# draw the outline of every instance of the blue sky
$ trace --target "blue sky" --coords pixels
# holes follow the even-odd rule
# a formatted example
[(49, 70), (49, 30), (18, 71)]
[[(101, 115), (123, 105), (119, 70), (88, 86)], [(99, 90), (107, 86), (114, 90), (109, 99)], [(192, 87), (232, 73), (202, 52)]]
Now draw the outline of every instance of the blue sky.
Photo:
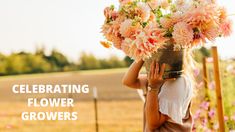
[[(98, 0), (100, 1), (92, 0), (0, 0), (0, 41), (1, 47), (0, 52), (8, 54), (12, 52), (24, 50), (25, 51), (34, 52), (37, 45), (44, 45), (49, 52), (53, 48), (55, 48), (62, 52), (72, 60), (77, 60), (80, 52), (84, 51), (92, 53), (99, 57), (107, 57), (113, 54), (123, 57), (123, 53), (114, 49), (108, 50), (99, 45), (99, 41), (103, 39), (102, 34), (100, 34), (100, 28), (104, 20), (103, 13), (103, 9), (111, 4), (118, 5), (118, 0)], [(218, 39), (216, 43), (218, 45), (220, 56), (225, 57), (235, 56), (235, 25), (234, 27), (234, 32), (232, 36), (225, 39)], [(219, 2), (227, 7), (230, 14), (235, 14), (235, 9), (233, 6), (235, 2), (234, 0), (220, 0)], [(232, 16), (234, 23), (235, 24), (235, 16)]]

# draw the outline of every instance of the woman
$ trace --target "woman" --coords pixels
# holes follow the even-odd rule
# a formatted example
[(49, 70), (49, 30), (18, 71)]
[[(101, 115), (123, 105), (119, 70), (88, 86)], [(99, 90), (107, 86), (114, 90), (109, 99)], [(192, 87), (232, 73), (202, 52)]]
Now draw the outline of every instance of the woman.
[(190, 73), (190, 65), (190, 61), (189, 56), (184, 56), (184, 73), (180, 77), (171, 79), (165, 79), (164, 81), (162, 77), (164, 73), (165, 64), (159, 65), (157, 62), (153, 61), (150, 67), (150, 71), (148, 75), (144, 74), (140, 74), (139, 72), (141, 68), (145, 61), (133, 62), (132, 64), (122, 80), (123, 84), (129, 87), (137, 89), (147, 89), (145, 98), (144, 113), (144, 127), (143, 131), (146, 132), (190, 132), (192, 128), (192, 119), (190, 109), (191, 100), (193, 95), (193, 83), (192, 78), (189, 73)]

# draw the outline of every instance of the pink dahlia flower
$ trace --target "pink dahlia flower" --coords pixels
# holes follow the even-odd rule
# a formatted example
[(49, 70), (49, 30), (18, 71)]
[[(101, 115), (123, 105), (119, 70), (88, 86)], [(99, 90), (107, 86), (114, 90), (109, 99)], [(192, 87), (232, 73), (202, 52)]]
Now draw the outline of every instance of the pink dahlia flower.
[(222, 35), (222, 36), (226, 37), (231, 35), (232, 31), (232, 21), (228, 19), (223, 22), (222, 23), (220, 26), (220, 31)]
[(159, 0), (151, 0), (146, 3), (153, 9), (156, 9), (159, 5)]
[(188, 10), (191, 10), (186, 12), (188, 13), (185, 13), (183, 20), (187, 23), (194, 28), (197, 27), (201, 28), (199, 27), (205, 26), (209, 23), (213, 22), (215, 23), (219, 23), (218, 19), (220, 14), (220, 13), (217, 6), (214, 4), (206, 4), (208, 5), (204, 5), (196, 7), (193, 6), (193, 7)]
[(125, 38), (123, 42), (121, 47), (124, 52), (129, 56), (135, 59), (135, 61), (140, 61), (138, 60), (145, 59), (151, 57), (152, 54), (165, 44), (166, 39), (164, 37), (160, 37), (162, 36), (162, 31), (155, 27), (158, 24), (151, 23), (146, 27), (146, 31), (138, 30), (135, 35), (132, 35), (136, 38), (135, 39)]
[(121, 5), (129, 3), (135, 1), (133, 0), (120, 0), (118, 1), (122, 4)]
[(208, 24), (203, 26), (201, 30), (202, 30), (202, 34), (205, 35), (206, 38), (210, 41), (215, 41), (215, 40), (219, 35), (219, 28), (217, 24), (213, 22), (212, 22), (208, 23)]
[(161, 17), (160, 20), (160, 22), (163, 28), (169, 28), (175, 24), (173, 22), (172, 19), (165, 17)]
[(226, 19), (227, 17), (227, 11), (225, 7), (220, 7), (219, 12), (220, 10), (220, 16), (219, 16), (221, 20), (222, 21)]
[(165, 9), (169, 7), (170, 6), (170, 2), (169, 4), (168, 0), (161, 0), (160, 5), (163, 9)]
[(193, 30), (187, 23), (183, 22), (178, 22), (180, 23), (175, 24), (173, 30), (174, 30), (172, 34), (173, 36), (174, 41), (175, 39), (176, 44), (180, 44), (183, 47), (190, 47), (193, 40), (194, 34), (193, 35)]
[(150, 7), (145, 3), (141, 2), (140, 1), (137, 5), (138, 9), (138, 13), (140, 13), (140, 16), (143, 22), (145, 22), (149, 20), (151, 11)]
[(121, 23), (120, 28), (120, 34), (124, 37), (131, 38), (137, 31), (138, 30), (141, 28), (140, 24), (137, 24), (133, 26), (132, 24), (132, 20), (130, 19), (126, 19), (125, 21)]
[(160, 18), (160, 22), (162, 26), (162, 27), (167, 29), (171, 27), (178, 22), (181, 21), (182, 15), (181, 13), (177, 12), (175, 13), (174, 13), (169, 17), (162, 17)]
[(114, 46), (119, 49), (121, 49), (121, 45), (123, 38), (122, 39), (120, 32), (119, 34), (120, 24), (119, 26), (118, 22), (114, 21), (108, 24), (104, 24), (102, 27), (102, 31), (101, 32), (103, 33), (107, 40), (113, 42)]

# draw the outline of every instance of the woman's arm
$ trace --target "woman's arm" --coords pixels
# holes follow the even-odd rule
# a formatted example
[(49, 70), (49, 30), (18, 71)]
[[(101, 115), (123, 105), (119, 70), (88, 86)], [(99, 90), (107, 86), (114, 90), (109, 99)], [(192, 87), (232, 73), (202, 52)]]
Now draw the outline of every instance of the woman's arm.
[(147, 126), (150, 131), (152, 131), (156, 129), (162, 125), (169, 117), (168, 116), (163, 114), (159, 111), (159, 108), (158, 93), (161, 86), (166, 80), (163, 80), (162, 77), (164, 72), (165, 66), (165, 64), (162, 65), (160, 69), (159, 68), (159, 64), (153, 61), (151, 65), (150, 70), (148, 77), (149, 87), (151, 87), (151, 89), (152, 90), (148, 91), (146, 99), (146, 105), (145, 110)]
[(145, 86), (147, 82), (147, 75), (143, 74), (139, 74), (139, 72), (141, 68), (144, 63), (144, 62), (145, 61), (141, 60), (138, 62), (133, 62), (124, 76), (122, 80), (123, 85), (125, 85), (132, 88), (136, 88), (138, 89), (144, 87), (145, 87)]

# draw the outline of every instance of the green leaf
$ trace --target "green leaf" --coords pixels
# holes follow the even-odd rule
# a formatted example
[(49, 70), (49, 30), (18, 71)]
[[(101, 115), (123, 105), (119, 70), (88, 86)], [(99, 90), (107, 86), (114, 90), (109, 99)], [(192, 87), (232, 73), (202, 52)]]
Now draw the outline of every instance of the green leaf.
[(147, 22), (143, 22), (142, 25), (144, 29), (146, 27), (148, 23)]
[(114, 10), (116, 8), (114, 7), (116, 6), (112, 5), (110, 6), (111, 10)]

